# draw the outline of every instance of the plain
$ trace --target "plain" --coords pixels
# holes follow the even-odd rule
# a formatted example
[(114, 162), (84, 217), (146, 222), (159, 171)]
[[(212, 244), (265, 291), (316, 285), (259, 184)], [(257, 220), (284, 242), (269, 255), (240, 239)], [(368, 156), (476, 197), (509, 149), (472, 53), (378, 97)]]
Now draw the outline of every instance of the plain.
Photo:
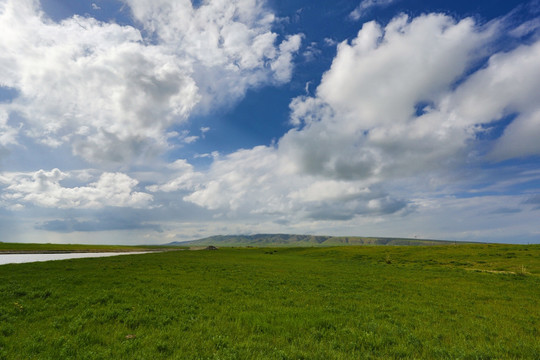
[(216, 251), (180, 251), (106, 258), (73, 260), (0, 266), (0, 359), (365, 359), (377, 358), (518, 359), (540, 359), (540, 245), (460, 245), (406, 247), (398, 246), (357, 246), (313, 248), (222, 248)]

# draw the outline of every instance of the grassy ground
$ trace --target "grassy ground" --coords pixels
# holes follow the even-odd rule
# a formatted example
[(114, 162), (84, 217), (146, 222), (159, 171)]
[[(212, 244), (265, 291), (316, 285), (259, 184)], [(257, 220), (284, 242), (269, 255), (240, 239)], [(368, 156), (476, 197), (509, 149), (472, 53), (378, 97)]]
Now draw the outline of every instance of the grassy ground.
[(362, 247), (263, 249), (221, 249), (217, 251), (185, 251), (115, 257), (0, 266), (0, 359), (368, 359), (372, 358), (523, 359), (540, 359), (540, 246), (480, 245), (425, 247)]
[(43, 253), (66, 252), (124, 252), (135, 251), (156, 250), (177, 249), (180, 247), (143, 246), (131, 246), (109, 245), (92, 245), (70, 244), (46, 244), (24, 243), (6, 243), (0, 242), (0, 254), (5, 253)]

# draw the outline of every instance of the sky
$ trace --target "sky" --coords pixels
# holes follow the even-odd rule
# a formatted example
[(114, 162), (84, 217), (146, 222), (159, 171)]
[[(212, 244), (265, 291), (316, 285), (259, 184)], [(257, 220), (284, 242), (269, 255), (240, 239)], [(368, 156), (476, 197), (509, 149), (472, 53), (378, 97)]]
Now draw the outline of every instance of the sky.
[(469, 1), (413, 0), (23, 0), (0, 0), (0, 242), (156, 244), (196, 239), (217, 234), (289, 233), (322, 235), (400, 237), (514, 243), (540, 243), (540, 1), (488, 0)]

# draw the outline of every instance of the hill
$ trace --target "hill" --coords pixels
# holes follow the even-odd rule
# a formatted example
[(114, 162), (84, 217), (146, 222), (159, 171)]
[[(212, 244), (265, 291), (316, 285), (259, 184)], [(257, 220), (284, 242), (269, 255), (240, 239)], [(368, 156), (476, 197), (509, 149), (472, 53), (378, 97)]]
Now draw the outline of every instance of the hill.
[(221, 235), (209, 237), (197, 240), (182, 242), (173, 242), (165, 245), (188, 246), (207, 246), (211, 245), (218, 246), (243, 246), (266, 247), (292, 247), (331, 246), (360, 245), (433, 245), (455, 244), (451, 241), (422, 239), (372, 237), (343, 237), (325, 236), (303, 235), (279, 234), (257, 234), (255, 235)]

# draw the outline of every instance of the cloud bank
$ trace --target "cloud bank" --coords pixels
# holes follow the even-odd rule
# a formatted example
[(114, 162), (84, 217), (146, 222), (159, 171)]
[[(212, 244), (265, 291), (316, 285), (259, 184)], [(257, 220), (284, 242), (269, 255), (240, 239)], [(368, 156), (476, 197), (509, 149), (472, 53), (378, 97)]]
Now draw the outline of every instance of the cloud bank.
[(24, 204), (28, 204), (43, 207), (65, 209), (97, 209), (109, 206), (120, 207), (145, 208), (149, 206), (153, 199), (152, 195), (134, 190), (139, 182), (122, 173), (102, 173), (97, 180), (82, 186), (63, 186), (61, 182), (73, 179), (78, 182), (92, 176), (86, 173), (78, 174), (65, 173), (57, 169), (50, 171), (40, 170), (34, 173), (5, 173), (0, 176), (0, 183), (6, 184), (0, 199), (7, 201), (16, 201), (20, 208)]
[[(323, 76), (314, 96), (297, 97), (290, 103), (292, 129), (282, 137), (275, 146), (264, 146), (239, 151), (214, 161), (209, 171), (203, 175), (186, 168), (182, 175), (164, 186), (171, 190), (177, 189), (192, 190), (183, 199), (209, 209), (233, 216), (266, 214), (291, 221), (306, 219), (329, 220), (349, 220), (359, 216), (389, 214), (408, 214), (422, 203), (410, 195), (426, 186), (434, 193), (449, 185), (464, 166), (472, 166), (488, 159), (499, 160), (540, 154), (538, 143), (538, 120), (540, 85), (540, 42), (519, 46), (507, 52), (494, 52), (493, 42), (500, 35), (501, 23), (492, 23), (481, 27), (469, 18), (459, 21), (442, 14), (427, 14), (412, 19), (404, 15), (395, 18), (384, 27), (374, 22), (365, 23), (354, 39), (340, 43), (332, 66)], [(510, 115), (516, 117), (499, 136), (486, 144), (479, 139), (500, 121)]]
[[(284, 231), (352, 235), (371, 233), (380, 236), (410, 236), (472, 239), (515, 234), (531, 237), (539, 234), (532, 224), (540, 207), (537, 195), (540, 173), (529, 164), (540, 155), (540, 39), (537, 20), (517, 23), (509, 17), (482, 24), (471, 18), (457, 19), (444, 14), (399, 15), (387, 23), (365, 22), (354, 36), (339, 43), (326, 41), (337, 50), (329, 67), (314, 90), (290, 99), (287, 131), (273, 143), (221, 154), (205, 147), (204, 154), (187, 154), (177, 149), (206, 140), (207, 124), (194, 123), (195, 135), (185, 128), (198, 117), (232, 109), (250, 90), (286, 84), (293, 78), (296, 58), (307, 35), (275, 32), (285, 20), (277, 18), (263, 0), (215, 1), (123, 0), (132, 25), (99, 21), (87, 16), (74, 16), (55, 23), (41, 8), (38, 0), (0, 0), (0, 96), (0, 133), (0, 167), (12, 154), (40, 152), (59, 154), (59, 165), (21, 164), (0, 173), (0, 222), (14, 234), (19, 230), (8, 221), (20, 215), (24, 227), (37, 231), (68, 234), (101, 231), (114, 239), (114, 231), (125, 230), (175, 239), (188, 239), (193, 234)], [(393, 1), (364, 0), (350, 16), (357, 20), (373, 9), (390, 5)], [(306, 64), (315, 42), (309, 43), (304, 52)]]
[(288, 82), (292, 71), (292, 56), (300, 47), (301, 35), (290, 35), (281, 40), (271, 29), (275, 16), (257, 0), (229, 1), (212, 1), (195, 8), (190, 1), (125, 1), (141, 28), (101, 22), (89, 17), (74, 16), (57, 23), (44, 14), (37, 0), (2, 0), (0, 4), (0, 29), (3, 35), (0, 39), (0, 86), (14, 89), (19, 93), (9, 104), (0, 104), (0, 146), (13, 145), (18, 137), (25, 137), (54, 148), (68, 144), (73, 154), (93, 163), (124, 163), (157, 156), (170, 146), (169, 140), (179, 135), (171, 127), (185, 122), (194, 111), (206, 111), (238, 101), (250, 87)]

